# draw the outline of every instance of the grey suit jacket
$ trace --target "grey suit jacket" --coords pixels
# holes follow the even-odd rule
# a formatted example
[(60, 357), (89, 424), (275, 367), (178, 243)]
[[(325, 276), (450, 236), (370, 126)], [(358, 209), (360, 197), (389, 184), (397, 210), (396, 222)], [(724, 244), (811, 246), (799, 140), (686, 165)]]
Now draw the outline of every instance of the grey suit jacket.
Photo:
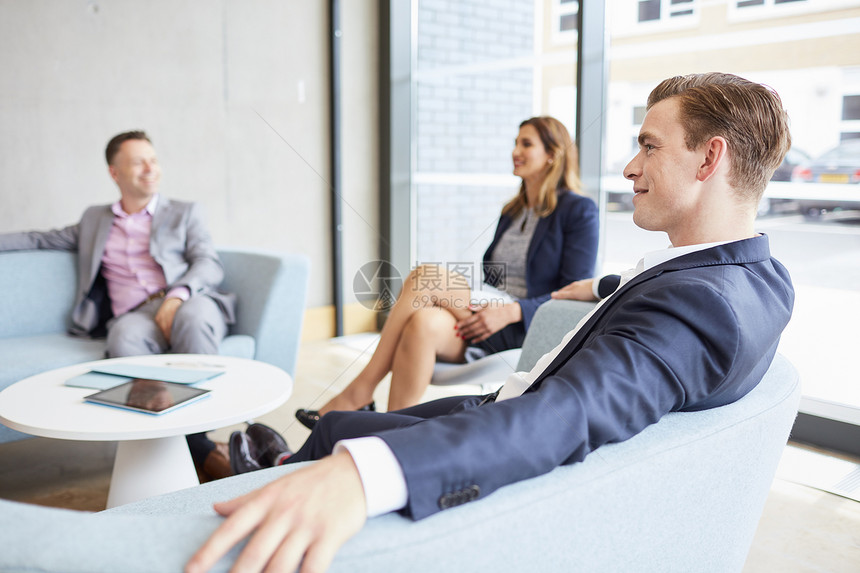
[[(161, 196), (154, 212), (150, 240), (150, 253), (163, 270), (169, 288), (187, 286), (193, 296), (208, 295), (218, 303), (228, 324), (235, 322), (235, 295), (218, 291), (216, 287), (223, 281), (223, 269), (209, 233), (204, 224), (200, 209), (196, 203), (173, 201)], [(88, 207), (79, 223), (61, 229), (42, 232), (36, 231), (0, 235), (0, 251), (42, 249), (74, 251), (78, 253), (78, 280), (75, 306), (72, 314), (73, 332), (77, 334), (89, 333), (103, 322), (100, 298), (106, 297), (106, 293), (100, 292), (99, 273), (102, 258), (114, 216), (110, 205)]]

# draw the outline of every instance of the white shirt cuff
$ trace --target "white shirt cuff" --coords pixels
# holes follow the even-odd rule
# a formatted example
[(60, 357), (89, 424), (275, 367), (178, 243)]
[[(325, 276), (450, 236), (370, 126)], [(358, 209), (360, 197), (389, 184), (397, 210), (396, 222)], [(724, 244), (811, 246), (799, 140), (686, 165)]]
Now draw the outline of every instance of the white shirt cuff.
[(603, 275), (594, 279), (592, 282), (592, 292), (594, 296), (595, 300), (601, 300), (599, 292), (600, 281), (608, 275)]
[(333, 454), (346, 449), (351, 456), (358, 470), (365, 494), (367, 517), (373, 517), (401, 509), (406, 506), (408, 499), (408, 491), (403, 471), (397, 459), (389, 447), (381, 438), (372, 436), (339, 441), (334, 445)]
[(165, 299), (170, 298), (178, 298), (184, 302), (190, 299), (191, 293), (189, 287), (185, 286), (179, 286), (173, 288), (165, 294)]

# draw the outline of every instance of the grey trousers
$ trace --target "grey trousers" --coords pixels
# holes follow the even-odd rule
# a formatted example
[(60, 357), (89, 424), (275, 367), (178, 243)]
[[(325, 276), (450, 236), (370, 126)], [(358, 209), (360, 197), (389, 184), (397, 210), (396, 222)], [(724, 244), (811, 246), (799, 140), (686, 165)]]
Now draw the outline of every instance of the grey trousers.
[[(205, 295), (199, 295), (190, 298), (179, 307), (175, 316), (169, 344), (153, 318), (163, 302), (163, 298), (155, 299), (134, 310), (112, 319), (107, 323), (107, 352), (109, 357), (115, 357), (170, 353), (217, 354), (220, 343), (226, 334), (227, 328), (224, 316), (218, 304), (211, 298)], [(215, 444), (202, 433), (186, 436), (192, 457), (198, 467), (202, 467), (209, 453), (215, 448)]]
[(226, 334), (227, 328), (224, 315), (216, 302), (205, 294), (191, 297), (180, 306), (175, 316), (169, 344), (154, 319), (155, 315), (163, 302), (163, 298), (154, 299), (137, 309), (111, 319), (107, 325), (107, 352), (109, 357), (134, 356), (140, 355), (172, 353), (217, 354), (220, 343)]

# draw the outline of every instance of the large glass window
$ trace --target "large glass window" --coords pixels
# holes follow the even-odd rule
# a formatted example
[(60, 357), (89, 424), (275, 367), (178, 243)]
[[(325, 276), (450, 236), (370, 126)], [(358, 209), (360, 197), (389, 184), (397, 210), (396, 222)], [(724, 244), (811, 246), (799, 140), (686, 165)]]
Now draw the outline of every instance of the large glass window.
[(638, 11), (638, 22), (658, 21), (662, 18), (670, 18), (693, 15), (693, 10), (694, 0), (639, 0)]
[(516, 0), (479, 1), (417, 0), (415, 68), (413, 72), (415, 127), (415, 170), (413, 174), (415, 263), (436, 263), (444, 265), (471, 265), (476, 271), (472, 276), (480, 281), (479, 263), (492, 238), (502, 205), (519, 191), (519, 179), (512, 175), (511, 153), (520, 122), (536, 114), (556, 115), (573, 133), (575, 105), (575, 50), (578, 2), (567, 0), (541, 0), (535, 3)]
[(554, 20), (553, 41), (557, 43), (572, 42), (576, 41), (578, 31), (579, 9), (579, 4), (578, 0), (557, 0), (553, 2)]
[[(773, 252), (791, 271), (797, 294), (794, 316), (783, 337), (780, 350), (800, 369), (804, 388), (803, 410), (860, 425), (860, 389), (854, 357), (860, 338), (856, 333), (860, 318), (860, 54), (860, 0), (614, 0), (605, 4), (609, 13), (608, 95), (605, 103), (602, 188), (606, 198), (602, 271), (627, 269), (644, 251), (667, 247), (666, 235), (641, 231), (632, 222), (631, 185), (620, 173), (634, 153), (647, 95), (660, 80), (673, 75), (709, 71), (732, 72), (772, 86), (781, 94), (792, 120), (793, 147), (769, 185), (761, 205), (758, 229), (770, 236)], [(414, 0), (416, 8), (412, 116), (398, 121), (413, 121), (411, 189), (413, 194), (412, 262), (478, 262), (491, 237), (502, 204), (517, 191), (517, 179), (511, 176), (510, 151), (519, 121), (542, 112), (559, 117), (573, 134), (577, 94), (575, 54), (579, 31), (570, 26), (580, 6), (567, 0), (500, 0), (489, 6), (483, 1)]]
[(609, 196), (605, 238), (606, 270), (624, 269), (642, 248), (664, 248), (666, 238), (634, 228), (628, 198), (631, 185), (620, 176), (620, 170), (634, 152), (635, 142), (631, 135), (638, 131), (647, 94), (661, 79), (678, 74), (716, 70), (735, 73), (771, 85), (780, 93), (791, 116), (793, 148), (766, 191), (757, 228), (770, 236), (772, 251), (791, 271), (797, 293), (795, 313), (779, 348), (800, 369), (804, 391), (803, 410), (815, 413), (838, 404), (841, 420), (860, 424), (860, 389), (854, 357), (860, 338), (857, 334), (860, 316), (860, 141), (860, 59), (860, 2), (839, 0), (806, 1), (746, 0), (701, 3), (695, 27), (680, 31), (667, 23), (661, 31), (659, 22), (643, 22), (638, 30), (629, 23), (634, 16), (641, 20), (645, 2), (619, 0), (611, 3), (610, 74), (604, 183)]

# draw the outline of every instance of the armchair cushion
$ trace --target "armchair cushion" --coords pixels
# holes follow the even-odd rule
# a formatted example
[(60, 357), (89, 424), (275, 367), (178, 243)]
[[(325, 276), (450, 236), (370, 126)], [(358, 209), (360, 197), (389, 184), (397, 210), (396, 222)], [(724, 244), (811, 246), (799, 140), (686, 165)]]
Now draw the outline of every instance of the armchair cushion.
[[(684, 571), (712, 572), (741, 571), (800, 400), (798, 372), (779, 354), (760, 384), (739, 401), (716, 409), (689, 413), (671, 413), (626, 442), (602, 446), (580, 463), (555, 469), (546, 475), (507, 486), (485, 498), (414, 522), (394, 513), (369, 520), (361, 532), (343, 546), (331, 567), (331, 572), (423, 571), (630, 571), (647, 572)], [(211, 502), (233, 498), (296, 468), (285, 466), (229, 478), (92, 515), (0, 501), (0, 571), (177, 571), (221, 520), (211, 510)], [(235, 549), (214, 570), (225, 572), (236, 555)]]

